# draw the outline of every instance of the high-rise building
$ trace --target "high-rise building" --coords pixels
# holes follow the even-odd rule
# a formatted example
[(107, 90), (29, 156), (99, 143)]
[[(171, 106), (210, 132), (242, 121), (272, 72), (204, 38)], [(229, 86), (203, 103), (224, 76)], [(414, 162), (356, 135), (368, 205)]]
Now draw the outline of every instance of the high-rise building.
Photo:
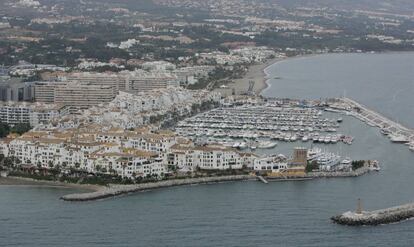
[(160, 73), (162, 72), (153, 73), (155, 72), (137, 71), (125, 74), (126, 82), (126, 86), (125, 91), (131, 93), (147, 92), (156, 89), (164, 89), (170, 86), (179, 86), (179, 82), (176, 76), (169, 73)]
[(55, 88), (54, 103), (68, 107), (69, 107), (71, 112), (81, 109), (86, 109), (92, 106), (96, 106), (100, 104), (112, 101), (116, 95), (113, 90), (113, 87), (109, 86), (100, 85), (86, 84), (77, 82), (73, 82), (65, 85), (60, 85)]
[(66, 83), (64, 82), (36, 82), (34, 85), (34, 98), (36, 102), (53, 103), (54, 103), (55, 93), (55, 88), (58, 86), (66, 85)]
[(82, 72), (79, 72), (75, 73), (71, 73), (66, 76), (66, 79), (70, 82), (78, 82), (86, 84), (94, 85), (98, 85), (109, 86), (113, 88), (115, 94), (116, 94), (120, 91), (124, 91), (126, 87), (126, 84), (125, 77), (117, 74), (111, 73), (100, 73)]

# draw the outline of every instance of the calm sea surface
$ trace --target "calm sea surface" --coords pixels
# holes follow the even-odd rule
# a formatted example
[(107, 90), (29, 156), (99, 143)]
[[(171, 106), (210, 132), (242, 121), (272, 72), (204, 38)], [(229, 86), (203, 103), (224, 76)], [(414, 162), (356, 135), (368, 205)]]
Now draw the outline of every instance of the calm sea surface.
[(285, 60), (267, 68), (266, 72), (270, 74), (270, 79), (271, 86), (264, 91), (264, 96), (285, 97), (311, 99), (346, 96), (354, 99), (370, 107), (407, 126), (414, 127), (414, 53), (388, 53), (386, 54), (333, 54), (298, 58)]
[[(115, 199), (83, 203), (69, 203), (58, 200), (59, 196), (75, 191), (67, 189), (61, 189), (7, 186), (0, 187), (0, 246), (192, 246), (389, 246), (414, 246), (414, 220), (409, 220), (401, 223), (374, 227), (349, 227), (332, 224), (328, 217), (355, 208), (357, 198), (361, 198), (365, 209), (376, 209), (414, 201), (414, 153), (400, 145), (392, 144), (375, 129), (367, 126), (352, 118), (345, 116), (340, 132), (357, 136), (353, 145), (322, 146), (327, 149), (357, 159), (378, 159), (382, 166), (381, 172), (356, 178), (324, 179), (309, 181), (276, 182), (265, 185), (254, 181), (178, 187), (136, 194)], [(383, 109), (383, 113), (414, 125), (412, 91), (414, 53), (407, 54), (355, 55), (331, 55), (289, 60), (275, 65), (267, 70), (273, 77), (279, 76), (283, 79), (272, 81), (272, 87), (266, 91), (265, 95), (314, 98), (329, 96), (329, 92), (339, 96), (345, 87), (348, 96), (379, 110)], [(293, 147), (300, 144), (280, 144), (276, 149), (268, 152), (279, 152), (290, 154)], [(361, 68), (370, 68), (365, 74)], [(305, 87), (309, 89), (296, 91)], [(398, 89), (406, 86), (406, 90)]]

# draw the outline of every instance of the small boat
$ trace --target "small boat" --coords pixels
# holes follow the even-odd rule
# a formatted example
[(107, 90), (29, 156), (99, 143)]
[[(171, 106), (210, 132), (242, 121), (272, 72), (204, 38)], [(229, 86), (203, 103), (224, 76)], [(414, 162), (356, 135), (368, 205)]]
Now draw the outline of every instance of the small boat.
[(343, 119), (342, 118), (338, 118), (337, 121), (339, 123), (343, 122)]
[(239, 148), (241, 144), (242, 143), (237, 142), (235, 143), (234, 143), (232, 147), (235, 148)]
[(352, 161), (349, 157), (346, 157), (345, 159), (341, 161), (341, 164), (344, 165), (349, 165), (353, 162)]

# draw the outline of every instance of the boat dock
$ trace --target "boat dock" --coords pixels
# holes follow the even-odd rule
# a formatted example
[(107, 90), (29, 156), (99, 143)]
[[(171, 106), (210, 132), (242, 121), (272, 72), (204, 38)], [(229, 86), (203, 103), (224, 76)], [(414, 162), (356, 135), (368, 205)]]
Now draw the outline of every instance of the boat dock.
[(398, 222), (414, 217), (414, 203), (383, 209), (372, 211), (362, 211), (360, 208), (355, 212), (348, 211), (340, 215), (331, 217), (332, 221), (338, 224), (354, 226), (367, 225), (373, 225), (388, 224)]

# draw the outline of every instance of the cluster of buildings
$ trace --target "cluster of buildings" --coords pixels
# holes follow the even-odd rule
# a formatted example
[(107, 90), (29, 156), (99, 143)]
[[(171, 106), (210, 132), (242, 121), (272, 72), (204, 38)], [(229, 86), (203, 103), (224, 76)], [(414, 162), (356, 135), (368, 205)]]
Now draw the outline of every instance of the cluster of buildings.
[(180, 173), (181, 172), (195, 171), (196, 169), (211, 170), (240, 169), (245, 166), (252, 166), (255, 155), (241, 153), (237, 150), (219, 145), (203, 146), (197, 146), (189, 140), (180, 137), (169, 131), (152, 132), (148, 129), (125, 130), (120, 128), (110, 128), (97, 124), (90, 124), (86, 126), (60, 131), (31, 131), (20, 136), (10, 136), (0, 141), (0, 153), (7, 157), (14, 157), (20, 160), (19, 164), (23, 167), (54, 168), (58, 167), (64, 169), (74, 168), (94, 174), (100, 173), (117, 175), (134, 179), (140, 177), (156, 176), (161, 177), (173, 171)]
[(76, 127), (84, 123), (97, 123), (102, 125), (127, 129), (134, 128), (158, 122), (159, 126), (164, 121), (171, 120), (175, 117), (184, 117), (190, 115), (194, 108), (200, 106), (203, 102), (210, 103), (219, 103), (221, 97), (219, 93), (204, 91), (191, 91), (181, 88), (173, 87), (166, 89), (153, 91), (144, 93), (133, 94), (124, 92), (120, 92), (111, 102), (92, 107), (74, 114), (62, 116), (52, 121), (46, 126), (38, 126), (37, 128), (45, 128), (64, 129)]
[(162, 130), (152, 130), (146, 127), (129, 130), (118, 128), (109, 128), (103, 125), (93, 123), (87, 125), (65, 130), (53, 130), (31, 131), (19, 136), (13, 136), (0, 140), (0, 153), (6, 157), (16, 157), (19, 161), (19, 165), (24, 168), (59, 168), (64, 170), (75, 169), (94, 174), (105, 174), (135, 179), (149, 177), (163, 177), (169, 174), (184, 174), (197, 171), (215, 171), (248, 169), (257, 173), (270, 175), (275, 174), (304, 174), (307, 161), (307, 150), (299, 148), (294, 150), (293, 159), (289, 160), (284, 155), (265, 157), (259, 157), (252, 153), (242, 152), (234, 148), (224, 146), (220, 144), (197, 145), (188, 139), (181, 137), (170, 131)]
[[(177, 68), (174, 64), (163, 61), (142, 63), (142, 68), (134, 71), (108, 72), (101, 73), (97, 72), (72, 72), (56, 71), (47, 73), (47, 81), (40, 81), (26, 82), (16, 78), (5, 78), (0, 80), (0, 99), (3, 103), (0, 106), (1, 117), (0, 121), (13, 125), (20, 123), (29, 123), (34, 127), (43, 124), (49, 124), (58, 122), (57, 126), (75, 126), (85, 119), (89, 121), (127, 128), (135, 128), (147, 123), (154, 122), (154, 118), (168, 114), (174, 114), (181, 117), (192, 112), (193, 106), (207, 102), (219, 102), (221, 96), (217, 93), (204, 91), (191, 91), (184, 89), (180, 85), (190, 83), (195, 83), (198, 78), (207, 76), (215, 68), (211, 66), (196, 66)], [(33, 69), (33, 64), (20, 64), (11, 68), (10, 71)]]
[(231, 66), (237, 64), (247, 64), (254, 63), (263, 62), (270, 58), (277, 57), (286, 57), (286, 54), (281, 52), (277, 52), (273, 49), (266, 47), (248, 46), (244, 46), (240, 48), (232, 49), (227, 53), (218, 51), (203, 53), (198, 54), (198, 57), (207, 61), (212, 61), (219, 65), (227, 65)]

